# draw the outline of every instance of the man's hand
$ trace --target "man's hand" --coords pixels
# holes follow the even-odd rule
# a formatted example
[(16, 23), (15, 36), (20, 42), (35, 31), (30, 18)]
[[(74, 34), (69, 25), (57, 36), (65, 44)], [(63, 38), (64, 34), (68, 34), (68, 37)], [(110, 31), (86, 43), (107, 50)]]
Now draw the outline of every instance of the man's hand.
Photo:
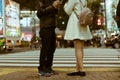
[(54, 1), (52, 5), (54, 6), (52, 7), (56, 7), (54, 8), (58, 9), (60, 5), (60, 1), (59, 0), (55, 0), (57, 1)]

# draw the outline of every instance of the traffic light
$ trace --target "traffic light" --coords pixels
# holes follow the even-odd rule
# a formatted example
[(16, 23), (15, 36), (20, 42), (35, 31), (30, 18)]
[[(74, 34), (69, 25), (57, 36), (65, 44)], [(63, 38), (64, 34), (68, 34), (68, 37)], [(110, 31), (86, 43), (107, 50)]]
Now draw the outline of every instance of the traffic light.
[(101, 19), (98, 19), (97, 21), (97, 25), (100, 25), (98, 26), (102, 25)]

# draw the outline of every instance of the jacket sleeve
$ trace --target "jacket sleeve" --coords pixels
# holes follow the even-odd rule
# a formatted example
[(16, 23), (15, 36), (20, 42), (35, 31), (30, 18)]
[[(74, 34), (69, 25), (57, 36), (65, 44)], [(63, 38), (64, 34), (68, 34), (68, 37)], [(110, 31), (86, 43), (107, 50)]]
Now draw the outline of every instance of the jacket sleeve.
[(39, 9), (37, 11), (37, 17), (40, 18), (43, 16), (51, 13), (56, 14), (58, 10), (56, 9), (51, 5), (50, 5), (46, 7), (43, 5), (45, 4), (40, 3)]
[(67, 4), (66, 2), (64, 6), (64, 10), (69, 16), (71, 14), (73, 10), (75, 5), (76, 5), (77, 1), (75, 0), (68, 0)]

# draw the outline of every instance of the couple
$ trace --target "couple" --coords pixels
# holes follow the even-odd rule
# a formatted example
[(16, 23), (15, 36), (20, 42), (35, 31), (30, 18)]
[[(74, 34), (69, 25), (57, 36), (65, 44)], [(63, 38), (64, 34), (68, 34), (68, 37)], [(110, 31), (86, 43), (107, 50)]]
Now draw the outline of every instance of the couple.
[[(51, 76), (53, 74), (58, 74), (52, 68), (53, 62), (53, 58), (56, 47), (56, 42), (55, 27), (56, 29), (55, 21), (56, 23), (55, 17), (59, 8), (61, 1), (59, 0), (39, 0), (39, 4), (37, 12), (37, 15), (40, 20), (40, 36), (42, 40), (42, 47), (40, 53), (39, 61), (38, 72), (40, 76)], [(81, 11), (81, 6), (82, 6), (79, 0), (67, 0), (64, 6), (65, 13), (66, 12), (69, 16), (69, 18), (66, 31), (64, 38), (66, 40), (72, 40), (74, 44), (75, 49), (76, 63), (76, 71), (71, 73), (67, 73), (68, 76), (77, 76), (75, 75), (81, 76), (85, 76), (86, 74), (84, 70), (83, 69), (83, 56), (84, 40), (87, 40), (92, 38), (90, 31), (88, 26), (80, 26), (77, 17), (74, 12), (76, 12), (78, 15)], [(84, 5), (86, 5), (86, 0), (81, 0)]]

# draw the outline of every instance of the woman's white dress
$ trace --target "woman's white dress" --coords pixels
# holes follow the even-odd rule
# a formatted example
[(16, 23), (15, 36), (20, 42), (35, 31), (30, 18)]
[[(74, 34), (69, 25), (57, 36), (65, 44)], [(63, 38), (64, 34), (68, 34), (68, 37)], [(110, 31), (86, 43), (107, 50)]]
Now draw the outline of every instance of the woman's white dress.
[[(69, 16), (69, 17), (68, 21), (67, 26), (64, 37), (65, 40), (75, 40), (73, 39), (87, 40), (92, 39), (92, 36), (90, 31), (89, 26), (83, 26), (79, 25), (79, 22), (77, 17), (75, 13), (76, 12), (78, 14), (80, 14), (82, 6), (81, 8), (81, 4), (79, 0), (68, 0), (68, 2), (64, 5), (64, 9), (65, 11)], [(85, 0), (81, 0), (83, 5), (86, 5), (86, 1)]]

